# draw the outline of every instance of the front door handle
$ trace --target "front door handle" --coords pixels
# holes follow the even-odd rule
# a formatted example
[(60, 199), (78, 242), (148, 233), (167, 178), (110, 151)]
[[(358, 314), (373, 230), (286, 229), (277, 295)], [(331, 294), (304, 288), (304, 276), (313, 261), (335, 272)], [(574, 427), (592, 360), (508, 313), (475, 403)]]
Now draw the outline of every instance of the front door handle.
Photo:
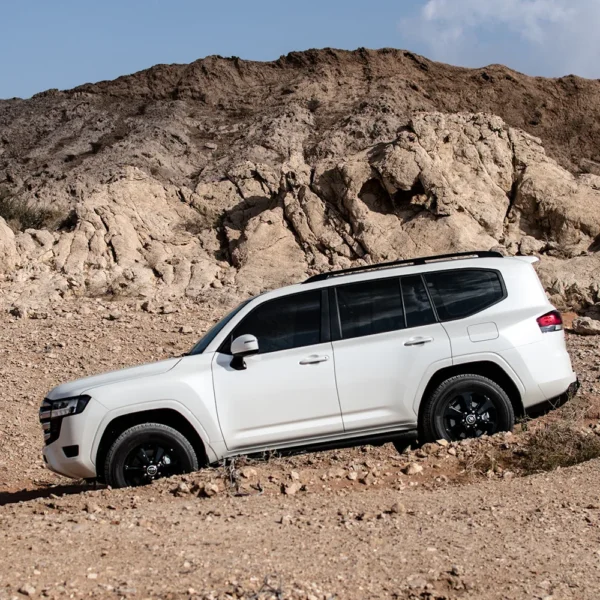
[(315, 364), (327, 361), (329, 360), (329, 356), (323, 355), (311, 355), (301, 360), (299, 363), (301, 365)]
[(434, 342), (434, 338), (432, 337), (417, 336), (409, 339), (403, 344), (406, 346), (411, 346), (422, 345), (426, 343)]

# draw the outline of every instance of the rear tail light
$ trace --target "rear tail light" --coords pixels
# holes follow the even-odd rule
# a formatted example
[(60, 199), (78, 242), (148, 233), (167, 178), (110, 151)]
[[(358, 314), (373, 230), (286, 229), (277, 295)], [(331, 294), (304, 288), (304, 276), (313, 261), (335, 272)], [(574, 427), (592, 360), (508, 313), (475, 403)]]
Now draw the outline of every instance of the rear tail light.
[(559, 331), (563, 329), (563, 323), (561, 315), (558, 311), (552, 311), (536, 319), (541, 331), (544, 333), (548, 332)]

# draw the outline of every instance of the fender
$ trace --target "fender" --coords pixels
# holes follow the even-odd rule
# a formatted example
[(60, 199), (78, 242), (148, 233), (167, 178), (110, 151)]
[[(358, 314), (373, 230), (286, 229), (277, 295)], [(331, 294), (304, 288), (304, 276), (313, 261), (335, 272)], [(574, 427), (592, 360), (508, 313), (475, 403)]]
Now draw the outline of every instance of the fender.
[(457, 366), (477, 362), (490, 362), (495, 364), (502, 369), (513, 382), (522, 396), (525, 393), (526, 389), (522, 381), (506, 360), (496, 353), (490, 352), (481, 352), (477, 353), (467, 354), (455, 356), (451, 359), (436, 362), (429, 367), (420, 382), (413, 403), (413, 409), (416, 415), (418, 415), (421, 402), (427, 386), (436, 373), (444, 368), (451, 366)]
[(209, 461), (214, 462), (218, 460), (218, 454), (212, 446), (208, 433), (192, 412), (188, 410), (186, 406), (175, 400), (156, 400), (136, 403), (116, 408), (107, 412), (103, 418), (97, 430), (91, 449), (91, 459), (94, 464), (102, 437), (106, 429), (113, 420), (119, 417), (140, 412), (162, 409), (170, 409), (176, 411), (188, 421), (198, 434), (204, 445)]
[(504, 358), (497, 353), (489, 352), (482, 352), (478, 353), (466, 354), (453, 357), (453, 365), (459, 365), (474, 362), (481, 362), (485, 361), (494, 363), (503, 369), (513, 382), (522, 395), (526, 392), (526, 387), (516, 372)]
[(415, 422), (417, 422), (419, 412), (419, 408), (423, 395), (428, 384), (432, 377), (439, 371), (453, 365), (452, 359), (450, 357), (445, 359), (431, 363), (423, 375), (416, 390), (416, 392), (413, 401), (413, 409), (415, 416)]

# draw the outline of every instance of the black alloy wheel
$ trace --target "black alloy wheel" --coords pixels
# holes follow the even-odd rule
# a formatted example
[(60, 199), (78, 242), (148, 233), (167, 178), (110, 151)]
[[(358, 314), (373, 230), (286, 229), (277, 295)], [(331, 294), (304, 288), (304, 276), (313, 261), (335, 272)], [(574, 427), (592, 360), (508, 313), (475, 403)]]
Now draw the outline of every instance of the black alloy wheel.
[(159, 442), (150, 442), (139, 446), (133, 449), (126, 458), (123, 466), (124, 472), (124, 476), (127, 486), (137, 486), (149, 483), (155, 479), (161, 478), (183, 473), (181, 465), (182, 461), (173, 447)]
[(473, 374), (461, 374), (449, 378), (441, 383), (424, 399), (419, 414), (419, 443), (434, 442), (441, 439), (449, 441), (458, 441), (512, 430), (515, 422), (514, 410), (510, 399), (505, 391), (498, 383), (484, 376)]
[(455, 440), (480, 437), (485, 434), (492, 435), (498, 431), (498, 416), (494, 404), (488, 396), (472, 392), (464, 392), (449, 399), (444, 412), (444, 426), (450, 437)]
[(132, 427), (123, 432), (113, 443), (106, 457), (104, 467), (104, 477), (106, 482), (113, 487), (124, 487), (146, 485), (157, 479), (198, 470), (199, 466), (197, 455), (188, 439), (176, 429), (160, 423), (144, 423)]

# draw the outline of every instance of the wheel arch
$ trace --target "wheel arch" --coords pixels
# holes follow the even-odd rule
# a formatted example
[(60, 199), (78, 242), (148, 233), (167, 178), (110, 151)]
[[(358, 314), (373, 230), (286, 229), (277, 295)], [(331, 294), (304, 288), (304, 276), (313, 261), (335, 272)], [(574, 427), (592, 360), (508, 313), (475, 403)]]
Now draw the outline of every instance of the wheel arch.
[(445, 367), (440, 369), (433, 374), (427, 384), (420, 400), (418, 412), (418, 422), (420, 427), (423, 408), (425, 404), (424, 400), (444, 381), (457, 375), (471, 374), (483, 376), (497, 383), (507, 394), (511, 402), (514, 411), (515, 417), (519, 418), (524, 416), (525, 412), (521, 393), (518, 388), (513, 379), (501, 366), (494, 362), (490, 361), (481, 360), (479, 361), (469, 362)]
[(206, 447), (202, 439), (194, 427), (183, 414), (172, 408), (158, 408), (124, 414), (113, 418), (104, 429), (96, 453), (96, 471), (100, 478), (103, 471), (103, 465), (111, 445), (122, 433), (131, 427), (145, 423), (158, 423), (172, 427), (188, 439), (195, 451), (200, 466), (205, 466), (209, 463)]

